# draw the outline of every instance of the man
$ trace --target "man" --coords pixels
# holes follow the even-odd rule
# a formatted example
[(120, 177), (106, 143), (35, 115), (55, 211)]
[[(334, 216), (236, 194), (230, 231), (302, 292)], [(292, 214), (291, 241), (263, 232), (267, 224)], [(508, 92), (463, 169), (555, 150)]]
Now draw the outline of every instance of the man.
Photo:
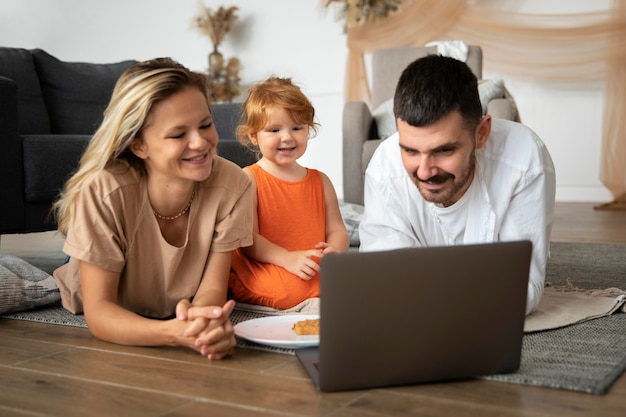
[(552, 160), (544, 144), (534, 132), (519, 123), (496, 119), (483, 115), (475, 76), (464, 62), (442, 56), (433, 55), (413, 61), (401, 74), (394, 97), (394, 111), (398, 132), (379, 145), (366, 170), (364, 196), (365, 210), (360, 229), (361, 251), (387, 250), (408, 247), (453, 245), (529, 239), (533, 244), (526, 313), (536, 310), (543, 293), (555, 199), (555, 173)]

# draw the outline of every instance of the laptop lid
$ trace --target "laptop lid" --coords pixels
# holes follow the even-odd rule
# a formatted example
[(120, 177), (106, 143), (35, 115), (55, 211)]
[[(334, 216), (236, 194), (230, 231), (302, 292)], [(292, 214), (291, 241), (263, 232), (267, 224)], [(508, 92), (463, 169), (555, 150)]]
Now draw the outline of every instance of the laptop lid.
[(459, 379), (516, 371), (520, 363), (528, 281), (532, 244), (527, 241), (441, 247), (414, 248), (380, 252), (335, 254), (323, 257), (321, 263), (320, 343), (318, 348), (296, 350), (297, 355), (321, 391), (336, 391)]

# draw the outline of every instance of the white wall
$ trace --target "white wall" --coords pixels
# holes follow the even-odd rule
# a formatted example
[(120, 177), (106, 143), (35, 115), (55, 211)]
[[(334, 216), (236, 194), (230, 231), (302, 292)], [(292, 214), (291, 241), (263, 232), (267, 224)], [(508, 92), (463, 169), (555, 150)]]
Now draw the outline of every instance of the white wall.
[[(327, 173), (335, 185), (339, 197), (343, 195), (341, 167), (341, 128), (344, 78), (347, 49), (341, 22), (335, 20), (334, 12), (321, 8), (319, 0), (206, 0), (205, 4), (214, 9), (220, 6), (238, 6), (238, 17), (219, 50), (227, 57), (236, 55), (242, 62), (242, 83), (251, 84), (272, 75), (293, 77), (315, 105), (321, 128), (318, 136), (312, 140), (302, 162)], [(170, 56), (193, 69), (205, 71), (207, 56), (211, 49), (210, 41), (191, 27), (192, 18), (200, 8), (198, 0), (106, 0), (1, 0), (0, 5), (0, 46), (41, 48), (60, 59), (68, 61), (111, 62), (132, 58), (140, 60), (160, 56)], [(484, 68), (485, 77), (503, 77), (507, 87), (515, 97), (524, 122), (541, 135), (551, 151), (557, 170), (557, 199), (563, 201), (609, 201), (611, 196), (598, 180), (601, 142), (603, 93), (601, 85), (553, 85), (527, 80), (519, 80), (490, 72)], [(553, 1), (549, 10), (538, 0), (502, 1), (501, 5), (532, 12), (555, 12)], [(592, 7), (600, 7), (596, 0), (556, 1), (560, 12), (582, 11)]]

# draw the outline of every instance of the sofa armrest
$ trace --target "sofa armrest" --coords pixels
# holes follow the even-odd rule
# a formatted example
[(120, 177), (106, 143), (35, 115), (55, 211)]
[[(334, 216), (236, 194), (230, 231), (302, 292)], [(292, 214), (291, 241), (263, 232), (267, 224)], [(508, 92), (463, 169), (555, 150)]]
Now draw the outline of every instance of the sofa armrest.
[(0, 76), (0, 234), (15, 233), (24, 228), (24, 215), (25, 203), (24, 199), (23, 154), (20, 136), (18, 132), (18, 111), (17, 86), (15, 82), (9, 78)]
[(376, 127), (370, 110), (366, 102), (345, 102), (343, 112), (343, 129), (342, 133), (343, 139), (342, 160), (343, 166), (342, 170), (343, 174), (343, 200), (348, 203), (363, 204), (363, 193), (364, 181), (363, 174), (364, 170), (362, 157), (364, 145), (369, 139), (377, 137)]

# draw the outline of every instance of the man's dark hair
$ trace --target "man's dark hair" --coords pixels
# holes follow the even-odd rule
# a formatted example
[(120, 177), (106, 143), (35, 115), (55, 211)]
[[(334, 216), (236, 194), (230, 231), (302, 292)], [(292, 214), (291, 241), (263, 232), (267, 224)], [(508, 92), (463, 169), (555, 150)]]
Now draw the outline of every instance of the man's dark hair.
[(456, 59), (437, 55), (430, 55), (413, 61), (402, 73), (396, 88), (394, 99), (394, 115), (410, 125), (417, 127), (429, 126), (455, 110), (460, 112), (465, 122), (466, 128), (472, 130), (476, 128), (482, 116), (482, 109), (478, 92), (477, 79), (467, 64)]

